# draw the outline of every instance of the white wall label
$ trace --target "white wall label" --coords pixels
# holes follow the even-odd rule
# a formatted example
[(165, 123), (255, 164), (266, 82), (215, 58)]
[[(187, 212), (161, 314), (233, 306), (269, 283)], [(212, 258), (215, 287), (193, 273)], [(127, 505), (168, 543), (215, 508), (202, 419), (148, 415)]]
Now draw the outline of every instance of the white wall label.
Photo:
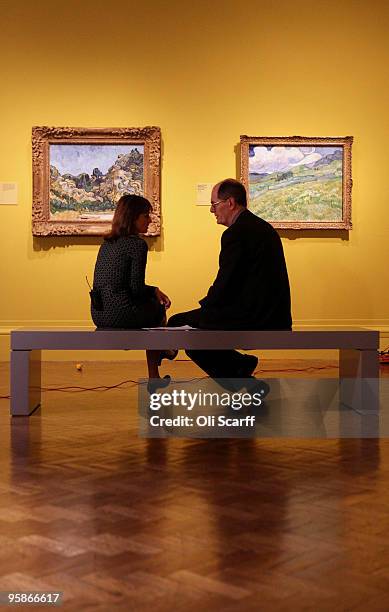
[(196, 204), (199, 205), (210, 206), (211, 196), (211, 192), (213, 187), (213, 183), (200, 183), (202, 184), (197, 184), (197, 197)]
[(17, 183), (5, 182), (0, 182), (0, 205), (17, 205)]

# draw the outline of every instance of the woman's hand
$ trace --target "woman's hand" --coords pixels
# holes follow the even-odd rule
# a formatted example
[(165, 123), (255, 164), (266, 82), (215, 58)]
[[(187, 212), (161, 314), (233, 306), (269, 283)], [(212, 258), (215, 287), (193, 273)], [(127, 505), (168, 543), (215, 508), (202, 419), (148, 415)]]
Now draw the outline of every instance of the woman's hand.
[(160, 304), (164, 305), (165, 309), (168, 309), (171, 305), (171, 301), (167, 295), (162, 292), (159, 288), (155, 288), (155, 293), (156, 297)]

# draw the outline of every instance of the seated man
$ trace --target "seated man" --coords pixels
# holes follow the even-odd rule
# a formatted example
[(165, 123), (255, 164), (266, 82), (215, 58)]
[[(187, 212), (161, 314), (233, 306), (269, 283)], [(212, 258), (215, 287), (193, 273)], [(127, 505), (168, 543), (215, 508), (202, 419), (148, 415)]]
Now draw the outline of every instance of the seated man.
[[(235, 179), (227, 179), (215, 185), (212, 191), (210, 211), (215, 215), (217, 223), (227, 227), (222, 236), (218, 275), (207, 294), (200, 302), (200, 308), (188, 312), (176, 314), (169, 319), (168, 326), (188, 325), (203, 329), (236, 330), (290, 330), (292, 326), (289, 282), (282, 244), (279, 235), (271, 225), (248, 210), (245, 186)], [(233, 350), (188, 350), (186, 354), (212, 378), (246, 378), (251, 376), (257, 367), (258, 360), (256, 356), (245, 355)]]

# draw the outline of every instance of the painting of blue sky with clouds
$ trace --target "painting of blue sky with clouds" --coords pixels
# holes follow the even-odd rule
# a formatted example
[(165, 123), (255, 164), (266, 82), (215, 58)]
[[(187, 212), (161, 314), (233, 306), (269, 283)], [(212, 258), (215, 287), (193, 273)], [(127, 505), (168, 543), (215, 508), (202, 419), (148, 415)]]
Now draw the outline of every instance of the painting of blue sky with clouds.
[(343, 147), (339, 146), (273, 146), (249, 145), (249, 186), (250, 208), (254, 213), (268, 221), (342, 221)]
[(114, 209), (119, 198), (125, 194), (144, 195), (144, 145), (74, 144), (50, 144), (49, 154), (50, 164), (50, 216), (51, 220), (76, 221), (108, 221), (112, 220)]

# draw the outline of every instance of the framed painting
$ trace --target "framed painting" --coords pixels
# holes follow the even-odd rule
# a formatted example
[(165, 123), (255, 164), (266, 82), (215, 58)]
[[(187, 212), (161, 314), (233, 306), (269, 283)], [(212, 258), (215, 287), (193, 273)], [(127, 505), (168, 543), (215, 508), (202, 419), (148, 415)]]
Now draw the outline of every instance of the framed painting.
[(275, 228), (290, 229), (351, 229), (351, 191), (352, 187), (351, 168), (351, 155), (352, 137), (329, 138), (289, 137), (258, 137), (240, 136), (241, 167), (241, 179), (247, 190), (249, 200), (248, 205), (252, 212), (271, 223)]
[(79, 128), (42, 126), (32, 128), (33, 170), (33, 188), (32, 231), (35, 236), (69, 235), (102, 235), (110, 229), (115, 205), (123, 194), (135, 194), (145, 196), (152, 205), (151, 221), (147, 235), (152, 236), (160, 235), (160, 172), (161, 136), (159, 127), (129, 128)]

